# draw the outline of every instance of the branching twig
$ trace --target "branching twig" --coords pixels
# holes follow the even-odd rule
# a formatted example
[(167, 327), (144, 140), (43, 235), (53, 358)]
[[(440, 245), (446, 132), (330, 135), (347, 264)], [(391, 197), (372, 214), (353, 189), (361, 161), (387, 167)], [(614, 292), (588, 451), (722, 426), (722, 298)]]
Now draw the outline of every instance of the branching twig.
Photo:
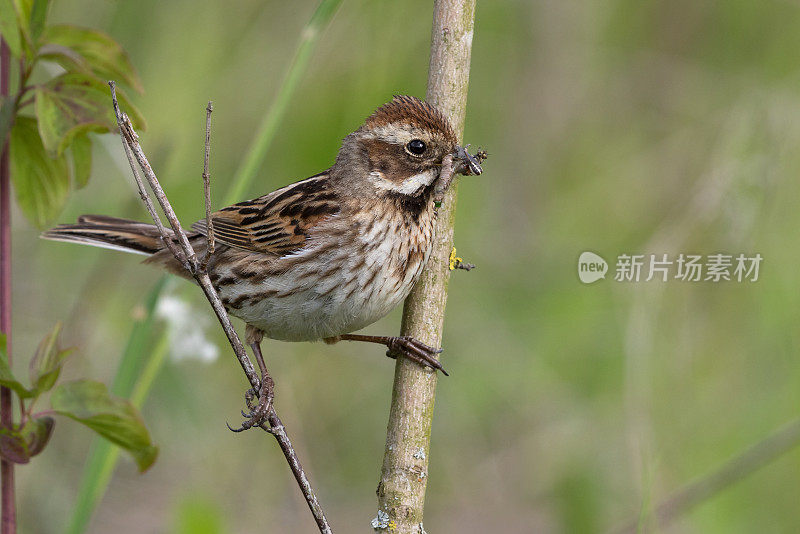
[[(192, 272), (186, 259), (181, 253), (175, 244), (172, 238), (166, 230), (147, 191), (143, 181), (134, 163), (131, 146), (138, 144), (138, 139), (127, 116), (121, 113), (116, 98), (114, 82), (109, 82), (112, 92), (114, 109), (123, 138), (123, 147), (137, 185), (140, 197), (144, 203), (159, 232), (162, 241), (167, 248), (173, 255), (187, 270)], [(125, 123), (126, 127), (121, 126), (121, 120)]]
[[(194, 250), (138, 142), (138, 138), (127, 116), (120, 111), (116, 97), (114, 81), (110, 82), (113, 104), (124, 147), (141, 196), (151, 215), (165, 244), (177, 259), (181, 262), (197, 281), (211, 305), (254, 391), (259, 391), (259, 378), (231, 322), (202, 262), (198, 261)], [(269, 427), (261, 424), (261, 428), (275, 436), (300, 487), (321, 533), (332, 533), (327, 520), (289, 439), (283, 424), (272, 406), (268, 414)], [(133, 162), (135, 158), (157, 200), (170, 224), (173, 234), (169, 234), (158, 217), (149, 194)], [(209, 153), (210, 120), (211, 106), (209, 105), (207, 114), (206, 159)], [(210, 201), (209, 187), (206, 187), (206, 213), (209, 217)], [(207, 158), (204, 176), (204, 184), (208, 182)], [(177, 239), (180, 250), (174, 245)]]

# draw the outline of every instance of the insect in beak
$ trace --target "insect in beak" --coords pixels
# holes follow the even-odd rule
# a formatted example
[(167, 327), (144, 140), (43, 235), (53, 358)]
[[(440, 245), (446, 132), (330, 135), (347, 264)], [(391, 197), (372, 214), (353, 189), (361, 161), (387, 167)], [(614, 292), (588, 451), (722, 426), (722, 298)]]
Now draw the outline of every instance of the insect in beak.
[(457, 145), (450, 157), (450, 162), (445, 165), (443, 161), (442, 171), (433, 198), (434, 202), (441, 203), (444, 197), (444, 193), (449, 187), (456, 173), (466, 176), (483, 174), (481, 163), (489, 156), (484, 150), (480, 150), (473, 156), (467, 151), (469, 144), (462, 147)]
[(463, 147), (457, 146), (452, 158), (456, 163), (455, 172), (466, 175), (478, 175), (482, 174), (482, 168), (479, 162), (485, 159), (485, 154), (483, 151), (479, 151), (475, 156), (469, 154), (467, 150), (470, 145), (468, 144)]

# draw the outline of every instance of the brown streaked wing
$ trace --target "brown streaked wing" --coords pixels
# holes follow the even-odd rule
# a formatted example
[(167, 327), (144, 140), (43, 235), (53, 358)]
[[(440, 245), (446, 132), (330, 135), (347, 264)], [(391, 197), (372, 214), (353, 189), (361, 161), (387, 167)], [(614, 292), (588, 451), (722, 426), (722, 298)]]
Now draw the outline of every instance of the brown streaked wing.
[[(212, 213), (215, 241), (229, 246), (252, 251), (280, 255), (286, 255), (302, 247), (307, 237), (308, 231), (323, 219), (339, 212), (339, 202), (328, 181), (329, 175), (327, 171), (295, 183), (258, 198), (233, 205)], [(206, 221), (203, 219), (192, 225), (192, 229), (204, 235), (207, 235)]]

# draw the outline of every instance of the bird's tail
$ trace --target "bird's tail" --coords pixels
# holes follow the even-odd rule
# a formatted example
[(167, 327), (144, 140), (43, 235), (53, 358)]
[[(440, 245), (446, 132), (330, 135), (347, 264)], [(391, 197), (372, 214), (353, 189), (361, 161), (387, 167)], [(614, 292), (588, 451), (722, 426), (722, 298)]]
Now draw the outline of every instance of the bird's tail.
[(42, 233), (40, 237), (50, 240), (81, 243), (104, 248), (142, 254), (149, 256), (158, 252), (164, 247), (155, 225), (129, 220), (100, 215), (84, 215), (78, 218), (77, 224), (67, 224), (59, 225)]

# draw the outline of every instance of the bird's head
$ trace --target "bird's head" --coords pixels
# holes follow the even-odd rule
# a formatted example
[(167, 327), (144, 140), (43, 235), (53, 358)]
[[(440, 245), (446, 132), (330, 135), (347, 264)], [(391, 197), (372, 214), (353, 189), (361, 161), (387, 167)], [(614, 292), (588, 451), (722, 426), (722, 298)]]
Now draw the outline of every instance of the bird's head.
[(458, 155), (457, 138), (447, 118), (435, 107), (417, 98), (410, 96), (395, 96), (393, 100), (377, 109), (358, 130), (346, 138), (337, 160), (337, 166), (345, 165), (357, 168), (357, 173), (362, 179), (362, 185), (381, 195), (400, 195), (417, 197), (431, 190), (440, 172), (443, 158), (449, 154)]

